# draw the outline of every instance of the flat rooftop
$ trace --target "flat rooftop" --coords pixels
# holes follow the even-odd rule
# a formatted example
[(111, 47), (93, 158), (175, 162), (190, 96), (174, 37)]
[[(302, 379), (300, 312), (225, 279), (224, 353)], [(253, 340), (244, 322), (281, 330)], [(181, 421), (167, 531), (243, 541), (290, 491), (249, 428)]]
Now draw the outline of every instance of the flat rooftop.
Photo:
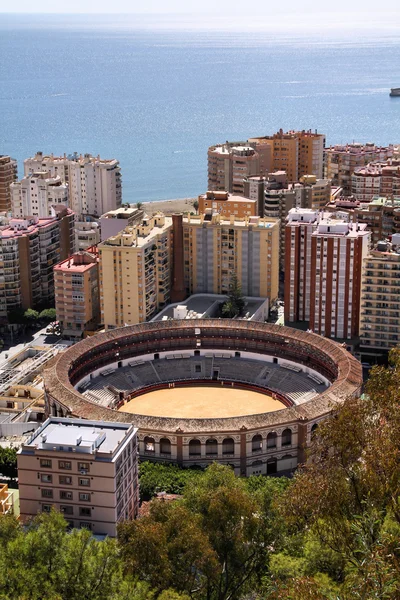
[(73, 419), (50, 417), (33, 435), (24, 445), (24, 449), (33, 448), (40, 450), (52, 450), (62, 452), (74, 451), (80, 453), (94, 454), (98, 452), (103, 453), (114, 453), (123, 441), (133, 430), (133, 426), (128, 424), (110, 422), (92, 421), (81, 419)]
[[(203, 317), (215, 316), (219, 304), (226, 301), (227, 296), (215, 294), (196, 294), (180, 302), (169, 305), (152, 319), (151, 322), (174, 319), (174, 309), (178, 306), (185, 306), (188, 311), (187, 319), (199, 319)], [(245, 297), (245, 313), (247, 320), (250, 320), (266, 301), (266, 298)]]

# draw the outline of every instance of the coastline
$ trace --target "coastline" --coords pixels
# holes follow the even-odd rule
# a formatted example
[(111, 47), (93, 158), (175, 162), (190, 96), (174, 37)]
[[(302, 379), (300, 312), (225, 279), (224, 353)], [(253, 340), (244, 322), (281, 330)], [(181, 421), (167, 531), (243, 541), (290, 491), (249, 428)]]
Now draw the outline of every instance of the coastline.
[[(175, 199), (157, 201), (143, 202), (141, 208), (150, 216), (154, 214), (159, 211), (163, 212), (166, 215), (170, 215), (177, 212), (195, 212), (193, 206), (193, 202), (198, 198), (183, 198), (179, 199)], [(135, 204), (131, 205), (135, 207)]]

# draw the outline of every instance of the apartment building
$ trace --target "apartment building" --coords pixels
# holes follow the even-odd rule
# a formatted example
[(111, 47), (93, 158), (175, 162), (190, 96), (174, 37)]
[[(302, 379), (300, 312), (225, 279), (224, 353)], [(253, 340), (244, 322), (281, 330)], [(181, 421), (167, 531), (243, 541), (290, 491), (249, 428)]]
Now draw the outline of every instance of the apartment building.
[(143, 218), (140, 225), (129, 227), (99, 245), (101, 321), (107, 329), (148, 321), (163, 306), (170, 302), (172, 258), (172, 218), (161, 215)]
[(243, 196), (244, 190), (244, 178), (251, 176), (257, 176), (266, 172), (264, 169), (270, 162), (263, 157), (268, 151), (261, 148), (261, 152), (257, 152), (252, 146), (244, 142), (234, 143), (225, 142), (227, 143), (210, 147), (208, 151), (208, 189), (216, 191), (227, 191), (236, 195)]
[(145, 215), (144, 210), (125, 206), (108, 212), (102, 215), (99, 222), (101, 233), (101, 241), (104, 241), (113, 236), (115, 236), (127, 227), (133, 227), (136, 225), (141, 223)]
[(80, 338), (87, 332), (96, 330), (100, 322), (100, 307), (98, 255), (97, 247), (77, 252), (65, 260), (54, 266), (55, 307), (57, 315), (64, 337), (75, 338)]
[(50, 417), (32, 436), (27, 442), (22, 444), (17, 456), (20, 499), (20, 517), (23, 523), (38, 514), (49, 512), (53, 506), (63, 514), (71, 527), (88, 529), (94, 534), (116, 537), (118, 523), (137, 516), (139, 503), (137, 455), (137, 430), (130, 424), (55, 417)]
[(76, 221), (74, 229), (75, 233), (75, 247), (77, 251), (85, 250), (93, 246), (97, 245), (100, 241), (100, 230), (99, 223), (95, 221)]
[[(249, 139), (249, 144), (255, 148), (257, 152), (262, 153), (270, 157), (269, 172), (276, 171), (285, 171), (290, 182), (295, 183), (304, 175), (314, 175), (320, 180), (323, 176), (323, 156), (325, 144), (325, 135), (309, 130), (283, 132), (281, 128), (279, 131), (271, 136), (258, 137)], [(265, 150), (268, 146), (269, 150)]]
[(375, 196), (382, 196), (400, 198), (400, 160), (391, 159), (382, 163), (371, 163), (364, 167), (357, 168), (353, 173), (351, 179), (351, 192), (354, 197), (364, 203), (370, 202)]
[(53, 205), (60, 204), (68, 207), (68, 185), (62, 182), (59, 175), (52, 177), (48, 171), (35, 171), (35, 172), (22, 178), (19, 182), (12, 183), (10, 187), (11, 191), (11, 208), (13, 216), (17, 218), (23, 218), (29, 216), (33, 216), (41, 218), (45, 218), (51, 215)]
[(0, 155), (0, 212), (9, 212), (11, 209), (11, 192), (10, 185), (17, 180), (17, 161), (6, 155)]
[(235, 217), (258, 216), (258, 204), (257, 200), (252, 200), (239, 196), (233, 195), (225, 191), (207, 191), (205, 194), (198, 196), (199, 207), (198, 212), (201, 214), (211, 211), (226, 216), (234, 215)]
[(370, 351), (377, 353), (388, 351), (399, 344), (400, 340), (400, 234), (394, 234), (391, 242), (385, 241), (380, 241), (363, 261), (363, 265), (361, 289), (360, 341), (361, 352)]
[(0, 228), (0, 318), (5, 319), (10, 310), (21, 308), (26, 309), (41, 304), (51, 306), (54, 302), (54, 284), (53, 269), (54, 265), (74, 251), (74, 213), (64, 207), (58, 207), (59, 211), (53, 213), (53, 216), (42, 219), (35, 217), (24, 219), (10, 219), (8, 226)]
[(279, 271), (279, 221), (275, 219), (255, 217), (236, 218), (233, 214), (228, 219), (220, 214), (189, 216), (183, 218), (183, 244), (185, 289), (187, 295), (199, 293), (228, 294), (233, 273), (235, 273), (241, 285), (243, 295), (268, 298), (272, 302), (278, 297)]
[(288, 214), (286, 228), (285, 303), (285, 322), (306, 321), (314, 332), (328, 337), (348, 339), (358, 335), (360, 303), (362, 262), (368, 251), (370, 235), (366, 225), (347, 221), (330, 213), (319, 212), (308, 209), (292, 209)]
[(394, 150), (393, 144), (386, 147), (380, 147), (372, 143), (363, 144), (359, 143), (353, 143), (344, 145), (337, 145), (326, 148), (324, 152), (325, 166), (325, 178), (330, 179), (333, 186), (340, 186), (343, 190), (343, 195), (350, 196), (352, 192), (352, 176), (356, 169), (360, 167), (364, 167), (369, 163), (376, 161), (381, 162), (385, 161), (393, 156)]
[(120, 206), (122, 197), (121, 174), (119, 163), (116, 159), (104, 159), (87, 154), (81, 155), (75, 154), (56, 157), (52, 154), (48, 155), (39, 152), (33, 157), (24, 160), (24, 172), (25, 177), (38, 171), (48, 171), (53, 178), (59, 176), (62, 182), (68, 184), (69, 206), (78, 216), (89, 215), (97, 217)]

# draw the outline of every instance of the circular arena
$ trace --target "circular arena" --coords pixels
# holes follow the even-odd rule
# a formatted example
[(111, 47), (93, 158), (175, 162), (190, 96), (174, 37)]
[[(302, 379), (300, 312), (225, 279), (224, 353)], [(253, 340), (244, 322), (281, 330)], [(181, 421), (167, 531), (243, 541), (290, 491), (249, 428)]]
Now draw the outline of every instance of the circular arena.
[(98, 420), (132, 422), (139, 428), (139, 451), (142, 458), (178, 463), (184, 466), (205, 466), (214, 460), (231, 465), (239, 475), (288, 473), (304, 460), (304, 449), (319, 421), (329, 413), (333, 405), (359, 392), (362, 381), (362, 366), (342, 345), (317, 335), (285, 327), (255, 322), (207, 319), (192, 321), (170, 321), (140, 324), (110, 331), (83, 340), (56, 357), (44, 374), (47, 414)]

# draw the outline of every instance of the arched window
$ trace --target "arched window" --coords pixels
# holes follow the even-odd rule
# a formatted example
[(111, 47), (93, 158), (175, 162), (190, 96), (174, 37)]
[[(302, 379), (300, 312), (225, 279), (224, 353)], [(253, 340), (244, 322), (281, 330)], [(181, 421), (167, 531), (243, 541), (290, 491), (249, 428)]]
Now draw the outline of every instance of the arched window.
[(277, 444), (277, 436), (276, 432), (272, 432), (268, 434), (267, 439), (267, 448), (276, 448)]
[(189, 456), (200, 456), (201, 454), (201, 443), (198, 439), (194, 439), (189, 442)]
[(311, 428), (311, 438), (313, 438), (317, 429), (318, 429), (318, 424), (316, 423), (314, 423)]
[(234, 454), (235, 448), (235, 443), (233, 439), (231, 438), (226, 438), (223, 440), (222, 447), (222, 453), (223, 455)]
[(217, 456), (218, 452), (218, 444), (217, 440), (213, 439), (208, 439), (206, 442), (206, 456)]
[(291, 429), (288, 428), (284, 430), (282, 434), (282, 446), (290, 446), (292, 443), (292, 433)]
[(145, 437), (144, 440), (144, 448), (146, 453), (154, 453), (155, 451), (155, 440), (151, 437)]
[(260, 434), (256, 434), (258, 435), (253, 436), (252, 441), (252, 452), (260, 452), (262, 449), (262, 437)]
[(164, 438), (160, 439), (160, 453), (162, 454), (166, 454), (170, 455), (171, 453), (171, 443), (169, 439), (167, 438)]

